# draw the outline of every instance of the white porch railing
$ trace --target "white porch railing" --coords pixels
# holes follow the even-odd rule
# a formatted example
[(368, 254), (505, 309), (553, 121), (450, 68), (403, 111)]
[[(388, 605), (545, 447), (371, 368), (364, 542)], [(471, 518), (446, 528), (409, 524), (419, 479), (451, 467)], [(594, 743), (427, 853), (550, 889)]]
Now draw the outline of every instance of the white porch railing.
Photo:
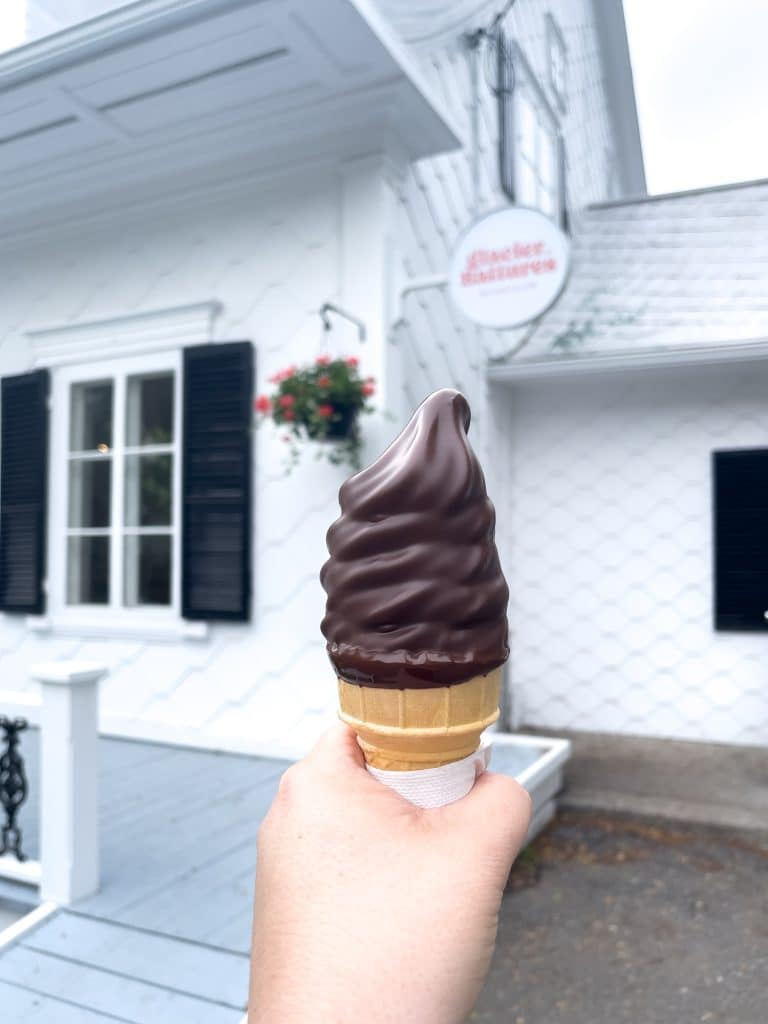
[[(99, 885), (98, 790), (99, 765), (98, 744), (98, 682), (107, 673), (103, 666), (63, 660), (35, 666), (30, 674), (41, 683), (39, 696), (0, 690), (0, 716), (23, 719), (40, 730), (40, 790), (38, 803), (40, 818), (40, 859), (20, 861), (12, 854), (0, 855), (0, 877), (39, 887), (41, 899), (65, 906), (96, 891)], [(23, 732), (19, 743), (23, 754)]]

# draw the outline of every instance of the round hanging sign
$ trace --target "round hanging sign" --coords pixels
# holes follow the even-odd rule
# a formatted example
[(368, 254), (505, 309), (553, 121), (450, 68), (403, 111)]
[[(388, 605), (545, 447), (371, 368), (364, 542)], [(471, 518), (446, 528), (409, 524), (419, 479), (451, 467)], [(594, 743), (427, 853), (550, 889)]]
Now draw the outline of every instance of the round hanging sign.
[(473, 223), (460, 238), (452, 255), (449, 278), (450, 293), (457, 308), (478, 325), (494, 328), (509, 328), (529, 322), (543, 313), (554, 303), (564, 286), (569, 268), (570, 248), (568, 238), (550, 219), (538, 211), (522, 207), (508, 207), (485, 215)]

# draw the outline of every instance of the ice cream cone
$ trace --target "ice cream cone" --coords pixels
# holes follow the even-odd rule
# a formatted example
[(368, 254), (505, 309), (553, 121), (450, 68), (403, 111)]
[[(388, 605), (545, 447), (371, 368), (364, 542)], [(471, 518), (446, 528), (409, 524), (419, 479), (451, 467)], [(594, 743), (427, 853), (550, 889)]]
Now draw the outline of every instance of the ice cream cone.
[(481, 733), (498, 718), (501, 670), (497, 668), (488, 673), (454, 685), (424, 688), (397, 689), (353, 684), (339, 678), (340, 718), (356, 732), (367, 763), (382, 770), (403, 771), (431, 768), (464, 759), (479, 747)]

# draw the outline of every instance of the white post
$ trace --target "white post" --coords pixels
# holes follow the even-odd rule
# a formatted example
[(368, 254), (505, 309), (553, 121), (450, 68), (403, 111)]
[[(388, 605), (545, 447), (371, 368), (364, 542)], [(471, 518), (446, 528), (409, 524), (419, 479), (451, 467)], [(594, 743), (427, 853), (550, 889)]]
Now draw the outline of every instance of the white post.
[[(400, 351), (390, 351), (387, 329), (390, 278), (392, 274), (392, 240), (397, 212), (397, 203), (392, 181), (401, 174), (401, 168), (382, 153), (349, 160), (342, 165), (341, 265), (340, 304), (366, 324), (368, 340), (358, 348), (355, 340), (345, 354), (359, 355), (362, 376), (373, 375), (377, 381), (375, 404), (378, 410), (401, 412)], [(378, 454), (391, 438), (393, 427), (383, 416), (375, 416), (365, 424), (365, 445), (364, 462)], [(345, 324), (343, 337), (351, 338), (351, 329)]]
[(65, 905), (95, 892), (99, 885), (98, 783), (99, 769), (98, 733), (98, 682), (107, 672), (103, 666), (64, 660), (35, 666), (31, 675), (42, 684), (41, 733), (41, 898)]

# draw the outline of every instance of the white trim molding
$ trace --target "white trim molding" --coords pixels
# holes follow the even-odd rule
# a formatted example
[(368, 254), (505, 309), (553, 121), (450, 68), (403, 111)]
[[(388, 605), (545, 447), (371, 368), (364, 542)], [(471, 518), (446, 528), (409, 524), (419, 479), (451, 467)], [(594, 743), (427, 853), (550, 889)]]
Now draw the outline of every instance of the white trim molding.
[(33, 351), (33, 364), (36, 368), (83, 364), (91, 361), (173, 350), (212, 341), (214, 323), (223, 306), (216, 299), (203, 302), (176, 306), (139, 313), (117, 315), (102, 319), (72, 324), (35, 328), (25, 332)]
[(522, 360), (488, 366), (488, 379), (493, 383), (502, 383), (537, 378), (575, 375), (577, 374), (639, 370), (681, 366), (698, 366), (725, 363), (759, 361), (768, 360), (768, 339), (763, 338), (740, 342), (724, 342), (707, 345), (695, 345), (643, 350), (631, 352), (624, 351), (578, 356), (554, 356), (538, 360)]
[[(51, 392), (50, 493), (68, 496), (71, 485), (70, 467), (87, 453), (71, 453), (69, 449), (72, 386), (90, 381), (111, 381), (113, 434), (108, 454), (112, 467), (109, 479), (110, 514), (101, 534), (108, 538), (109, 559), (108, 590), (104, 603), (92, 604), (69, 601), (67, 593), (68, 555), (68, 538), (79, 534), (68, 518), (69, 499), (51, 503), (48, 512), (48, 587), (49, 613), (46, 619), (52, 631), (58, 634), (124, 636), (127, 629), (140, 636), (163, 634), (169, 639), (177, 638), (184, 628), (181, 616), (181, 484), (180, 441), (182, 429), (182, 368), (179, 348), (167, 346), (167, 335), (163, 334), (166, 346), (162, 350), (114, 357), (114, 346), (105, 344), (102, 350), (111, 356), (105, 360), (92, 359), (57, 367), (53, 375)], [(128, 562), (123, 541), (128, 534), (136, 531), (126, 521), (126, 490), (127, 466), (135, 453), (150, 450), (127, 445), (128, 380), (132, 376), (159, 372), (173, 375), (174, 398), (172, 441), (154, 449), (170, 455), (172, 460), (171, 514), (169, 522), (159, 530), (171, 539), (171, 585), (168, 605), (155, 606), (129, 605), (124, 590)], [(194, 310), (194, 315), (200, 322), (206, 311)], [(39, 620), (31, 624), (40, 631), (43, 625)], [(202, 328), (196, 340), (203, 341)], [(189, 338), (194, 335), (188, 330), (184, 337)]]
[(75, 637), (81, 639), (133, 639), (152, 642), (206, 641), (210, 639), (210, 624), (205, 621), (194, 621), (181, 619), (174, 612), (164, 616), (159, 613), (115, 616), (109, 613), (98, 615), (99, 610), (84, 613), (73, 607), (72, 613), (66, 610), (56, 614), (44, 616), (26, 616), (25, 623), (27, 630), (33, 633)]

